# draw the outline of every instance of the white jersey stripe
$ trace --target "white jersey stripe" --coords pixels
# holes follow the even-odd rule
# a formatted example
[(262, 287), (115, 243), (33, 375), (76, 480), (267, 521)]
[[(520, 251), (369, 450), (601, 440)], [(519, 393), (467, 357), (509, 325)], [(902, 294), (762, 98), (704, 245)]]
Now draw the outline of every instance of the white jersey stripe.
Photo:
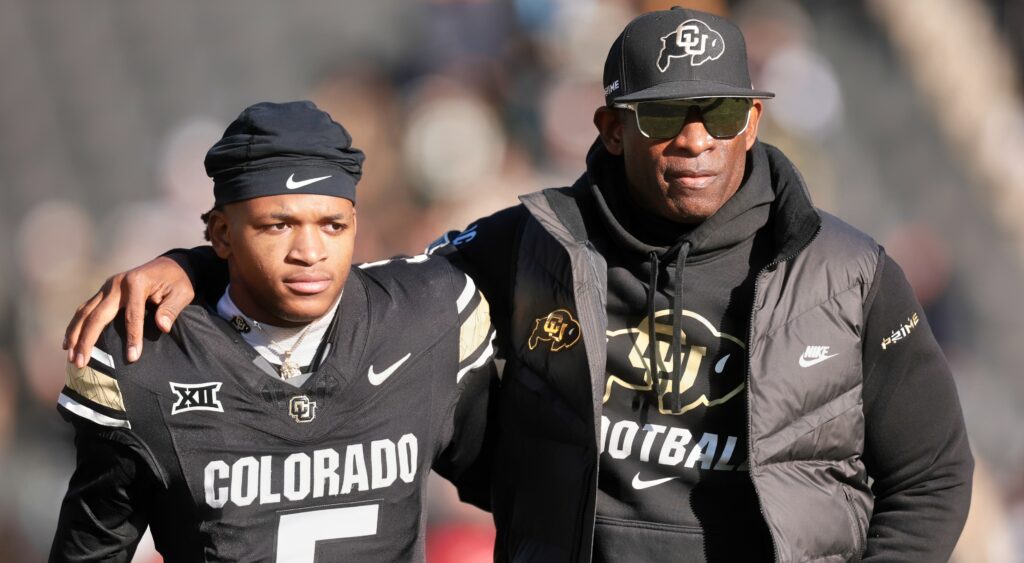
[(456, 380), (457, 384), (467, 372), (483, 365), (494, 356), (494, 347), (493, 345), (496, 333), (492, 330), (486, 347), (478, 358), (469, 365), (462, 368), (457, 374)]
[(112, 369), (115, 369), (114, 361), (112, 356), (104, 351), (95, 346), (91, 350), (91, 358), (107, 366)]
[(111, 427), (131, 428), (129, 420), (122, 420), (110, 417), (96, 411), (76, 401), (63, 393), (61, 393), (58, 399), (58, 404), (76, 415), (101, 425)]
[(461, 314), (476, 292), (476, 287), (472, 279), (467, 275), (465, 276), (467, 283), (457, 300), (457, 311)]

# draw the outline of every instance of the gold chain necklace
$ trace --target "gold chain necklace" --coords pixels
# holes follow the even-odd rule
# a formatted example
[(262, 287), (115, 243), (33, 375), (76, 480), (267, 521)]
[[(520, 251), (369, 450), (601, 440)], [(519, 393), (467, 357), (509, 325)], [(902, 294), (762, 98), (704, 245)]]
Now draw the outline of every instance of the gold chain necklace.
[(299, 346), (314, 323), (310, 322), (302, 331), (294, 344), (286, 351), (281, 351), (278, 347), (278, 343), (272, 340), (268, 347), (273, 352), (281, 357), (282, 362), (279, 368), (279, 373), (282, 379), (290, 379), (302, 374), (300, 367), (290, 357)]

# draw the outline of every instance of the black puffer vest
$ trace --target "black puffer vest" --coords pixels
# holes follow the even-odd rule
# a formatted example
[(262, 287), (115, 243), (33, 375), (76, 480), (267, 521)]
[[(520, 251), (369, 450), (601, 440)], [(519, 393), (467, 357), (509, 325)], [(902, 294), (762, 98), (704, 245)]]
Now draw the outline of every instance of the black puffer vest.
[[(877, 266), (880, 248), (871, 238), (832, 216), (813, 209), (799, 173), (778, 150), (766, 145), (776, 197), (769, 226), (775, 233), (776, 259), (758, 274), (751, 312), (748, 379), (750, 472), (780, 562), (856, 560), (863, 551), (873, 503), (861, 457), (864, 444), (861, 349), (865, 299)], [(501, 391), (500, 446), (492, 501), (499, 532), (495, 557), (503, 561), (590, 561), (596, 508), (598, 441), (606, 360), (606, 263), (587, 234), (587, 175), (571, 188), (545, 190), (521, 198), (531, 216), (522, 232), (514, 282), (511, 340)], [(810, 347), (826, 346), (835, 359), (805, 368), (798, 364)]]

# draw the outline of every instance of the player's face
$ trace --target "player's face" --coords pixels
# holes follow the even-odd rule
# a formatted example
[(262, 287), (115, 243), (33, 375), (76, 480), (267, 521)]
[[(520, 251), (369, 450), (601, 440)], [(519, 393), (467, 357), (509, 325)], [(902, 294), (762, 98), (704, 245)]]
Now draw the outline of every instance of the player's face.
[(326, 314), (337, 299), (344, 286), (351, 264), (356, 231), (356, 212), (352, 202), (343, 198), (321, 195), (289, 194), (264, 197), (228, 204), (222, 213), (212, 215), (210, 229), (213, 245), (219, 256), (228, 260), (232, 298), (242, 311), (259, 321), (278, 326), (293, 326), (307, 323)]
[(630, 192), (635, 202), (650, 212), (679, 223), (699, 223), (711, 216), (738, 190), (743, 180), (746, 166), (746, 153), (755, 142), (763, 104), (754, 99), (746, 129), (733, 137), (717, 138), (708, 133), (697, 110), (691, 109), (679, 133), (668, 139), (647, 138), (641, 131), (631, 110), (599, 108), (594, 116), (608, 152), (623, 156)]

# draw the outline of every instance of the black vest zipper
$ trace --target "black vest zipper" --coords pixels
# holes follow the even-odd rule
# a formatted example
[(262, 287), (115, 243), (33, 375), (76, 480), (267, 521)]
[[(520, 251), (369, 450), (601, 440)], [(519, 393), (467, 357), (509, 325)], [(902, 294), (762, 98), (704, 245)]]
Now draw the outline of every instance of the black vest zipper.
[(773, 560), (779, 562), (778, 547), (778, 541), (768, 522), (761, 495), (754, 477), (752, 425), (751, 410), (751, 396), (752, 354), (754, 324), (757, 308), (761, 278), (765, 273), (781, 264), (794, 258), (810, 245), (820, 232), (821, 226), (819, 225), (813, 234), (798, 248), (792, 253), (782, 258), (778, 258), (759, 270), (755, 278), (753, 301), (751, 308), (750, 323), (748, 327), (747, 342), (746, 398), (747, 412), (748, 469), (761, 515), (768, 530), (772, 544)]

